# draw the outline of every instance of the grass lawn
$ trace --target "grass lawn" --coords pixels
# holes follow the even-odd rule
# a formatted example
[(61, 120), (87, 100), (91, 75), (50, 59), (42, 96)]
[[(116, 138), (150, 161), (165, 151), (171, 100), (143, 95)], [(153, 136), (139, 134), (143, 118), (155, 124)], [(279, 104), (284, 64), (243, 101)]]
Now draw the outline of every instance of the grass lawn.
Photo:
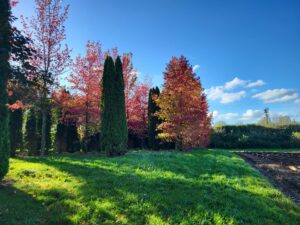
[(217, 150), (200, 150), (188, 153), (174, 152), (163, 152), (133, 151), (122, 157), (112, 158), (94, 155), (87, 155), (57, 156), (38, 158), (32, 157), (11, 160), (10, 170), (5, 180), (6, 184), (0, 188), (0, 225), (67, 224), (79, 224), (83, 225), (98, 224), (151, 224), (155, 225), (166, 224), (218, 224), (227, 225), (231, 224), (292, 225), (300, 225), (300, 208), (271, 186), (267, 180), (232, 152)]

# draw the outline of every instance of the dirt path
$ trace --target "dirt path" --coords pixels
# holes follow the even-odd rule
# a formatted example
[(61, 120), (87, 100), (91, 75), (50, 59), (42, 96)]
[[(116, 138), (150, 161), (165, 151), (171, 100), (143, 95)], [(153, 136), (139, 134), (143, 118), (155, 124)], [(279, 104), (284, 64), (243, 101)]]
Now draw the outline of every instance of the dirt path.
[(264, 153), (256, 152), (242, 152), (240, 153), (236, 153), (240, 156), (266, 176), (270, 179), (272, 183), (293, 200), (300, 206), (300, 153), (280, 153), (262, 152)]

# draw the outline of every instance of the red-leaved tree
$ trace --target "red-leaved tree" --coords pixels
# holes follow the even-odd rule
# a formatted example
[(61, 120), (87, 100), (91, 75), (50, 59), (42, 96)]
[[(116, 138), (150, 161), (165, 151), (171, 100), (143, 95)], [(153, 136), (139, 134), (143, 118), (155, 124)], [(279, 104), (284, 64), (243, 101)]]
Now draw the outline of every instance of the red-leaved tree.
[(49, 93), (50, 93), (53, 86), (57, 81), (59, 75), (63, 74), (70, 63), (70, 51), (67, 45), (62, 46), (66, 38), (65, 29), (64, 24), (67, 18), (69, 5), (63, 6), (63, 0), (35, 0), (36, 6), (36, 15), (30, 19), (22, 17), (23, 29), (26, 35), (32, 40), (31, 47), (35, 53), (31, 65), (37, 69), (37, 73), (33, 74), (28, 78), (35, 81), (40, 92), (40, 106), (42, 114), (41, 151), (41, 155), (44, 155), (46, 151), (46, 131), (47, 109)]
[(208, 146), (209, 140), (211, 115), (208, 114), (208, 105), (206, 99), (200, 80), (193, 71), (192, 67), (183, 55), (179, 58), (173, 57), (167, 66), (164, 76), (165, 81), (163, 87), (163, 89), (157, 101), (160, 110), (157, 114), (163, 122), (158, 127), (161, 131), (159, 137), (168, 141), (175, 142), (176, 148), (179, 149), (188, 150), (192, 148)]
[(135, 83), (133, 87), (132, 94), (133, 95), (128, 98), (127, 108), (128, 128), (130, 132), (139, 136), (145, 135), (147, 131), (148, 113), (148, 97), (150, 86), (150, 84), (146, 81), (143, 82)]
[(78, 117), (78, 125), (82, 126), (84, 130), (84, 139), (88, 138), (91, 134), (95, 133), (95, 129), (98, 129), (99, 125), (100, 116), (101, 86), (101, 82), (103, 71), (104, 55), (100, 44), (96, 42), (91, 42), (89, 41), (86, 46), (86, 52), (85, 56), (78, 56), (75, 61), (72, 67), (72, 71), (69, 78), (67, 79), (71, 86), (70, 87), (73, 92), (73, 98), (69, 104), (72, 105), (70, 109), (73, 115)]

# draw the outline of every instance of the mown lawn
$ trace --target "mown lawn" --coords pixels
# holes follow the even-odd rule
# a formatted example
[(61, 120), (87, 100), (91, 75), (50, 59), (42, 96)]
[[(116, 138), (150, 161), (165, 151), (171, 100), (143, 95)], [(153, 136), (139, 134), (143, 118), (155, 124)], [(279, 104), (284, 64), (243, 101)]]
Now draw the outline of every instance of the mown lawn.
[(0, 225), (7, 225), (18, 224), (22, 225), (45, 224), (79, 224), (83, 225), (98, 224), (134, 224), (138, 225), (147, 224), (220, 224), (224, 225), (235, 224), (262, 224), (295, 225), (300, 224), (300, 208), (271, 186), (267, 180), (232, 152), (217, 150), (200, 150), (188, 153), (170, 152), (133, 151), (122, 157), (112, 158), (94, 155), (57, 156), (40, 158), (28, 158), (12, 159), (10, 169), (4, 183), (0, 188)]

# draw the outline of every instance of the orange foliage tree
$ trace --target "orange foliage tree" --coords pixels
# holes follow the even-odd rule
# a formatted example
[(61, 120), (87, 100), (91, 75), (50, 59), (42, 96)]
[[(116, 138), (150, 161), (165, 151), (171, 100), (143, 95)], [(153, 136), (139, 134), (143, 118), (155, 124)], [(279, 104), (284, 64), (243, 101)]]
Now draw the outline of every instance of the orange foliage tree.
[[(115, 59), (119, 53), (117, 48), (103, 52), (101, 46), (98, 42), (88, 42), (85, 56), (78, 56), (75, 61), (72, 68), (72, 72), (69, 78), (67, 79), (70, 84), (70, 88), (72, 91), (72, 98), (68, 104), (73, 116), (77, 115), (79, 119), (78, 123), (84, 127), (85, 136), (88, 136), (94, 133), (100, 121), (101, 101), (102, 86), (101, 83), (103, 72), (104, 58), (105, 60), (106, 55), (111, 55)], [(141, 134), (147, 130), (147, 97), (150, 85), (146, 82), (137, 82), (137, 73), (134, 69), (132, 61), (132, 53), (124, 53), (122, 56), (122, 61), (124, 85), (124, 89), (126, 108), (126, 114), (129, 130), (137, 134)]]
[(165, 81), (162, 92), (157, 101), (160, 110), (157, 114), (163, 122), (158, 127), (161, 132), (158, 137), (170, 142), (175, 142), (176, 149), (188, 150), (192, 148), (200, 147), (204, 147), (208, 145), (209, 141), (211, 121), (211, 115), (208, 114), (208, 105), (206, 99), (200, 80), (193, 71), (192, 67), (184, 56), (178, 57), (180, 58), (173, 57), (167, 66), (164, 76)]
[(78, 124), (84, 128), (84, 138), (88, 138), (91, 134), (95, 133), (95, 129), (99, 128), (100, 112), (101, 88), (101, 82), (103, 71), (104, 54), (103, 54), (101, 46), (98, 42), (91, 42), (89, 41), (86, 46), (86, 52), (85, 56), (78, 56), (73, 64), (71, 73), (69, 78), (67, 78), (68, 82), (70, 83), (70, 87), (73, 92), (72, 97), (69, 103), (70, 109), (73, 115), (78, 117)]

